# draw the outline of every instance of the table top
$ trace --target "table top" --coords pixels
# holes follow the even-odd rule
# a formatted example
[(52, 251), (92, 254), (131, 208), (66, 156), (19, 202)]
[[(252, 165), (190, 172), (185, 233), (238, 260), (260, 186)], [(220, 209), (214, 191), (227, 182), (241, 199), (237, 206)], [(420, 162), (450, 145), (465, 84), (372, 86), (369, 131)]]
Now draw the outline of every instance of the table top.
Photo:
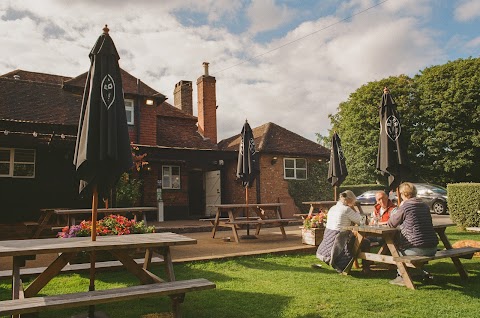
[[(342, 227), (342, 229), (347, 230), (351, 230), (361, 232), (363, 232), (379, 234), (395, 232), (401, 230), (397, 227), (398, 228), (391, 228), (385, 225), (380, 225), (376, 226), (366, 225), (360, 226), (356, 225), (354, 226), (350, 226)], [(436, 224), (432, 227), (437, 230), (438, 229), (442, 229), (450, 226), (454, 226), (457, 224), (449, 223), (447, 224)]]
[(256, 207), (277, 207), (287, 205), (284, 203), (262, 203), (248, 204), (242, 203), (244, 204), (222, 204), (208, 205), (209, 207), (226, 208), (237, 208)]
[(60, 238), (35, 239), (19, 240), (12, 240), (0, 241), (0, 257), (5, 256), (21, 256), (41, 254), (98, 250), (142, 248), (167, 246), (196, 244), (197, 240), (179, 234), (168, 232), (159, 233), (137, 234), (114, 236), (97, 236), (97, 241), (92, 241), (90, 237)]
[[(107, 213), (112, 212), (110, 213), (132, 212), (155, 211), (159, 209), (156, 207), (124, 207), (120, 208), (98, 208), (97, 211), (99, 213)], [(88, 209), (54, 209), (54, 213), (57, 214), (70, 214), (91, 213), (92, 209), (90, 208)]]

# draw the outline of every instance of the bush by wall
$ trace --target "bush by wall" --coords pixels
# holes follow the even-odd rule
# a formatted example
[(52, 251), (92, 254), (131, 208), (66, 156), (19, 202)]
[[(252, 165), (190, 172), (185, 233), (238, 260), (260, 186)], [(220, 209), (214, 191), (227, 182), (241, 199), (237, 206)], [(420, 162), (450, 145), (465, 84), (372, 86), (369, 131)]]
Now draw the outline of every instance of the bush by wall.
[(288, 185), (288, 190), (290, 195), (293, 199), (297, 207), (299, 207), (302, 213), (308, 213), (309, 207), (301, 203), (303, 202), (312, 201), (328, 201), (333, 200), (333, 188), (327, 180), (328, 164), (317, 162), (311, 162), (308, 167), (308, 180), (289, 180)]
[(460, 226), (464, 228), (467, 227), (480, 227), (480, 183), (456, 183), (456, 184), (447, 184), (448, 203), (448, 207), (451, 219)]

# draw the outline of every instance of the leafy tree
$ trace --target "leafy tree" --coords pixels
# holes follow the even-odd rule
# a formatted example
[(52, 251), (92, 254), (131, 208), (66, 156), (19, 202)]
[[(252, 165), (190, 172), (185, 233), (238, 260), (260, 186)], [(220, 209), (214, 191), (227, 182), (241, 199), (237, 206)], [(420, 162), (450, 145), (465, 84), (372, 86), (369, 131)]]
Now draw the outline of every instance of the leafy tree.
[[(396, 103), (400, 116), (405, 111), (410, 108), (414, 100), (414, 88), (412, 79), (404, 75), (396, 77), (391, 77), (378, 81), (369, 83), (362, 86), (349, 96), (349, 99), (339, 105), (337, 114), (329, 115), (333, 128), (330, 132), (330, 136), (336, 130), (341, 139), (343, 151), (345, 155), (349, 174), (344, 184), (357, 184), (381, 182), (385, 183), (384, 178), (376, 170), (376, 161), (378, 145), (379, 131), (379, 116), (378, 109), (385, 86), (389, 88)], [(404, 140), (408, 141), (408, 131), (401, 131), (404, 135)], [(405, 127), (405, 120), (401, 117), (402, 127)]]
[(422, 71), (414, 78), (418, 97), (418, 121), (412, 129), (412, 155), (416, 165), (417, 177), (431, 182), (443, 184), (452, 182), (473, 181), (480, 181), (480, 169), (478, 163), (480, 159), (480, 58), (461, 59), (441, 65), (427, 68)]

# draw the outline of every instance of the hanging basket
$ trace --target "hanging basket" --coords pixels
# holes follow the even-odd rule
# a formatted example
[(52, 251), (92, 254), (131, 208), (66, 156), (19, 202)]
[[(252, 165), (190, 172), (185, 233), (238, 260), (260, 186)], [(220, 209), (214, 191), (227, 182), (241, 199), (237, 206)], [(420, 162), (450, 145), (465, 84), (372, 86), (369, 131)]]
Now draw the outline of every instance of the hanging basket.
[(310, 229), (303, 228), (301, 229), (302, 233), (302, 242), (303, 244), (319, 246), (320, 244), (323, 239), (325, 228), (321, 227), (323, 228), (308, 228)]

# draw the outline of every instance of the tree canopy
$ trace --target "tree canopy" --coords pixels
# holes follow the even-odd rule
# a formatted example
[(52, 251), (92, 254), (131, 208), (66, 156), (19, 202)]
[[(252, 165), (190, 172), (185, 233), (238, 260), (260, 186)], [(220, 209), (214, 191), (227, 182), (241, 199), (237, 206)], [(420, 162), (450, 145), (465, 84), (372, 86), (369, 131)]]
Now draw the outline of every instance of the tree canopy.
[(478, 165), (480, 158), (479, 148), (480, 142), (480, 59), (458, 59), (443, 65), (428, 67), (413, 78), (403, 75), (391, 77), (363, 85), (350, 95), (347, 101), (340, 103), (337, 114), (329, 115), (332, 125), (330, 136), (335, 130), (340, 136), (349, 174), (345, 182), (351, 184), (385, 182), (384, 178), (375, 170), (379, 133), (379, 125), (378, 108), (385, 86), (389, 88), (396, 103), (402, 127), (403, 140), (407, 146), (407, 154), (412, 172), (407, 180), (445, 184), (450, 182), (471, 181), (478, 181), (480, 177)]

